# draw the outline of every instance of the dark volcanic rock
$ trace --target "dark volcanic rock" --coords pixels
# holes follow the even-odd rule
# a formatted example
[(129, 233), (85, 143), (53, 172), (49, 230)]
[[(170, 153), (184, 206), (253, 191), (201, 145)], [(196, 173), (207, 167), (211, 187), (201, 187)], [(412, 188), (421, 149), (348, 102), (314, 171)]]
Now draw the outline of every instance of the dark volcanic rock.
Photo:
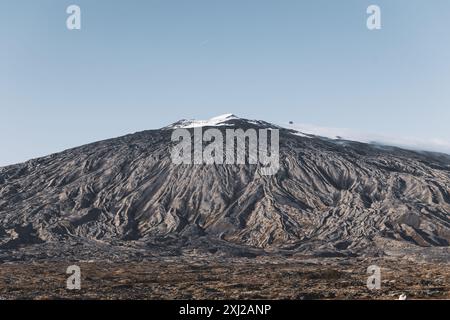
[[(121, 247), (135, 246), (161, 255), (164, 251), (176, 253), (182, 248), (195, 248), (218, 252), (247, 252), (251, 255), (274, 252), (304, 252), (321, 256), (339, 256), (397, 254), (423, 247), (441, 247), (447, 255), (450, 237), (450, 157), (442, 154), (409, 151), (396, 148), (347, 141), (301, 136), (290, 130), (280, 128), (280, 169), (275, 176), (260, 176), (256, 165), (173, 165), (170, 156), (172, 126), (159, 130), (145, 131), (76, 148), (24, 163), (0, 168), (0, 248), (11, 250), (45, 244), (57, 248), (59, 243), (66, 250), (68, 241), (95, 243)], [(233, 118), (219, 128), (258, 128), (272, 126), (264, 121), (254, 122)]]

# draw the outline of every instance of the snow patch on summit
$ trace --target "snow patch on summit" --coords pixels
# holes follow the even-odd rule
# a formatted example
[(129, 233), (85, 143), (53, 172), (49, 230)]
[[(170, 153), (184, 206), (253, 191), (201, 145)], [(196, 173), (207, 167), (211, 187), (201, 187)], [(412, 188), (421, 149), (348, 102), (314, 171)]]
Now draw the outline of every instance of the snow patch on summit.
[(193, 128), (198, 127), (217, 126), (221, 126), (226, 124), (224, 123), (231, 120), (235, 120), (240, 119), (240, 118), (232, 114), (226, 114), (215, 117), (214, 117), (208, 120), (181, 120), (177, 122), (170, 126), (170, 128)]

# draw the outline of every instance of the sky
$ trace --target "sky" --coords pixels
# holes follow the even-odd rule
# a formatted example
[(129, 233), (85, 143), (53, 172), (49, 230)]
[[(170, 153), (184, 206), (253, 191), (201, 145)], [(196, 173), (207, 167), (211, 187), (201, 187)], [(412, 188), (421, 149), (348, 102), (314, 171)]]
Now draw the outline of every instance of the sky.
[[(16, 163), (84, 144), (143, 130), (159, 128), (181, 119), (205, 119), (226, 113), (233, 113), (241, 117), (280, 123), (292, 122), (406, 139), (436, 149), (435, 140), (446, 146), (450, 139), (450, 0), (344, 0), (141, 0), (0, 0), (0, 166)], [(66, 8), (73, 3), (81, 8), (81, 30), (68, 30), (66, 26)], [(369, 30), (366, 25), (368, 6), (373, 4), (381, 8), (381, 30)]]

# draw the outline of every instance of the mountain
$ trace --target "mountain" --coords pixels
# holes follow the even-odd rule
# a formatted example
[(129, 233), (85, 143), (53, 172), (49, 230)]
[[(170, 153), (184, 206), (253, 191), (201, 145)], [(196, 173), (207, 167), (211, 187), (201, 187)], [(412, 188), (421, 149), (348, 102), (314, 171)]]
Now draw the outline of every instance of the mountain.
[[(161, 129), (145, 131), (94, 143), (23, 163), (0, 168), (0, 260), (46, 259), (67, 256), (72, 258), (126, 256), (137, 258), (145, 256), (178, 255), (188, 250), (217, 255), (301, 254), (319, 256), (372, 256), (417, 254), (421, 256), (435, 254), (448, 260), (450, 237), (450, 156), (437, 153), (411, 151), (393, 147), (324, 138), (277, 126), (264, 121), (248, 120), (232, 115), (225, 115), (205, 121), (182, 120)], [(254, 129), (279, 129), (280, 143), (280, 168), (274, 176), (259, 175), (258, 165), (174, 165), (171, 159), (172, 129), (185, 128), (192, 133), (195, 127), (213, 127), (223, 132), (229, 128)]]

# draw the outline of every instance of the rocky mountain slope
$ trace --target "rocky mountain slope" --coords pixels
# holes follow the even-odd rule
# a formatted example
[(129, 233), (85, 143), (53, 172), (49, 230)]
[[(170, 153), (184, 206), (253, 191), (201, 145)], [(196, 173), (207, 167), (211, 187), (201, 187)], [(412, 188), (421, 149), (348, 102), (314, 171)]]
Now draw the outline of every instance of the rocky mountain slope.
[(158, 255), (194, 249), (218, 255), (222, 252), (306, 254), (329, 256), (381, 255), (426, 248), (427, 252), (441, 249), (448, 258), (450, 238), (450, 156), (436, 153), (408, 151), (399, 148), (322, 138), (280, 128), (280, 169), (275, 176), (260, 176), (256, 165), (174, 165), (170, 157), (172, 129), (214, 126), (220, 130), (228, 128), (266, 128), (275, 126), (263, 121), (251, 121), (228, 115), (209, 122), (181, 121), (163, 129), (146, 131), (83, 146), (20, 164), (0, 168), (0, 259), (6, 259), (14, 253), (28, 250), (39, 257), (40, 251), (50, 247), (57, 251), (73, 250), (65, 255), (83, 256), (82, 250), (75, 251), (76, 244), (83, 244), (95, 251), (104, 252), (103, 247), (129, 248), (138, 247), (140, 251)]

